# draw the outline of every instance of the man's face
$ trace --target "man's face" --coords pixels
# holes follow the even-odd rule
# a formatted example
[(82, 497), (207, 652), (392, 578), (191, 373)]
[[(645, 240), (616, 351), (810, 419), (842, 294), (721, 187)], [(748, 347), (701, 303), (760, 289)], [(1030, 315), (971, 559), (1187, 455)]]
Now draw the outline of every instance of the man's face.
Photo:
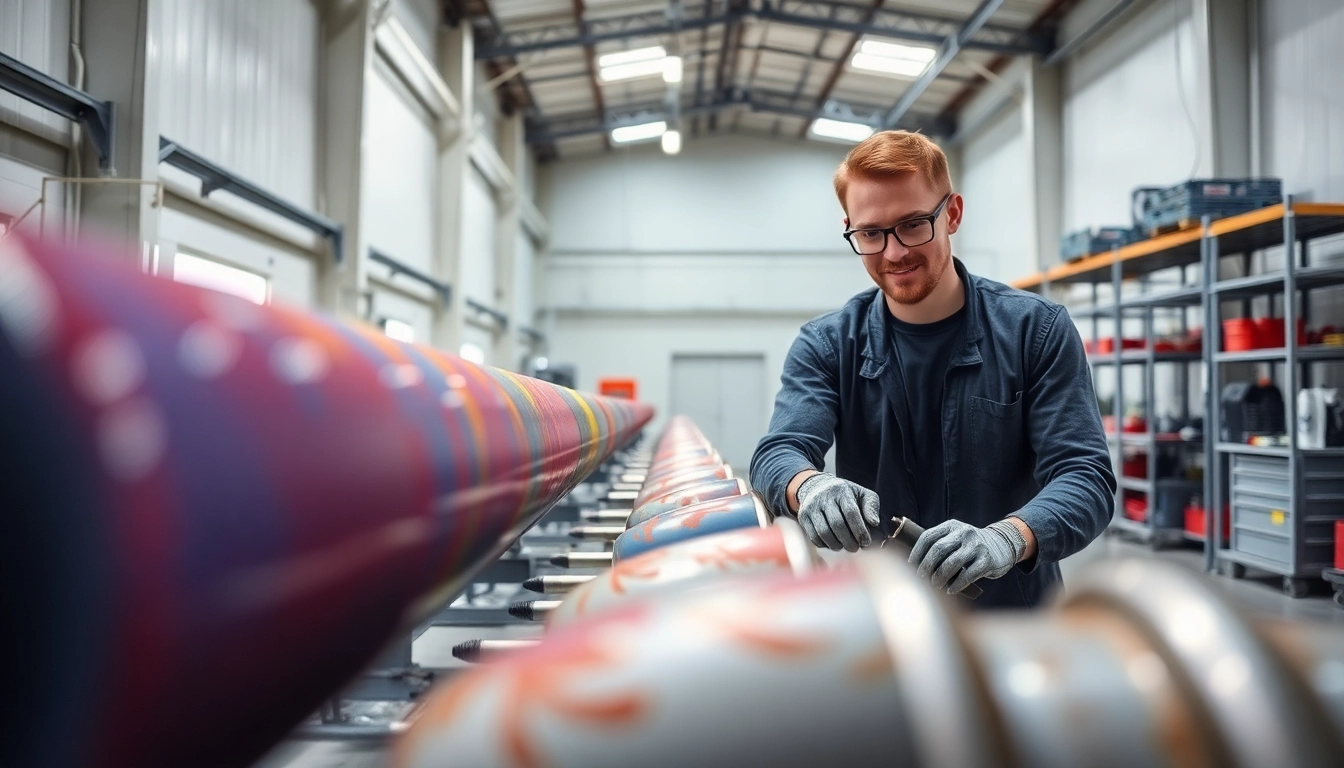
[[(943, 211), (934, 223), (934, 238), (921, 246), (905, 247), (895, 237), (887, 236), (884, 250), (879, 253), (860, 256), (870, 276), (887, 297), (901, 305), (916, 305), (932, 293), (951, 264), (950, 234), (956, 232), (962, 216), (962, 200), (960, 195), (952, 194)], [(943, 198), (942, 194), (920, 174), (910, 172), (883, 179), (859, 177), (851, 179), (847, 189), (846, 229), (889, 228), (913, 218), (932, 214)]]

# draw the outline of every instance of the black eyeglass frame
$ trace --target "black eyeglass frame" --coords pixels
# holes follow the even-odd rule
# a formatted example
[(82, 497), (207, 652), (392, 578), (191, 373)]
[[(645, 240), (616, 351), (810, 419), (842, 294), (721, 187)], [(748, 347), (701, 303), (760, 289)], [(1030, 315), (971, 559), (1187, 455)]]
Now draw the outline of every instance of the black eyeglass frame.
[[(888, 237), (895, 237), (902, 246), (909, 248), (921, 246), (930, 242), (936, 237), (936, 221), (945, 208), (953, 193), (949, 192), (940, 202), (933, 212), (925, 216), (912, 217), (887, 228), (873, 228), (869, 227), (845, 230), (842, 235), (853, 251), (858, 255), (875, 255), (884, 251), (887, 245)], [(869, 254), (865, 254), (860, 251), (851, 238), (854, 233), (861, 231), (881, 231), (884, 235), (884, 240), (879, 250)], [(919, 243), (906, 243), (897, 232), (897, 228), (918, 221), (929, 221), (931, 234), (929, 238)]]

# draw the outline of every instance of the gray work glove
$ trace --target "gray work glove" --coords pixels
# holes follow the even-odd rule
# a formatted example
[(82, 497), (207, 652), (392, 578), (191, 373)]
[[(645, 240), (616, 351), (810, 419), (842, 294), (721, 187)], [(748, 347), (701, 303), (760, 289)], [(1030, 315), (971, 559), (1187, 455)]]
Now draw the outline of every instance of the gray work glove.
[(806, 479), (797, 490), (799, 524), (814, 545), (835, 550), (843, 549), (854, 552), (873, 543), (870, 528), (880, 531), (880, 503), (877, 493), (828, 473), (819, 473)]
[(974, 582), (984, 578), (996, 579), (1005, 575), (1025, 555), (1026, 543), (1020, 531), (1007, 520), (998, 521), (982, 529), (958, 520), (948, 520), (924, 532), (910, 553), (909, 562), (917, 567), (919, 577), (930, 579), (934, 589), (946, 589), (949, 594), (957, 594)]

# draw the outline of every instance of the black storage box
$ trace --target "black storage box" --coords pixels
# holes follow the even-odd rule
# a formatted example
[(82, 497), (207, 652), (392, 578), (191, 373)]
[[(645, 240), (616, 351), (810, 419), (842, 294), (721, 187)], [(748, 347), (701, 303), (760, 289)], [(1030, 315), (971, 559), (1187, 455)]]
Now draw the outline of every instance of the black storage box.
[(1286, 412), (1282, 392), (1273, 383), (1235, 382), (1224, 387), (1220, 403), (1221, 425), (1219, 439), (1224, 442), (1243, 444), (1256, 435), (1286, 435)]

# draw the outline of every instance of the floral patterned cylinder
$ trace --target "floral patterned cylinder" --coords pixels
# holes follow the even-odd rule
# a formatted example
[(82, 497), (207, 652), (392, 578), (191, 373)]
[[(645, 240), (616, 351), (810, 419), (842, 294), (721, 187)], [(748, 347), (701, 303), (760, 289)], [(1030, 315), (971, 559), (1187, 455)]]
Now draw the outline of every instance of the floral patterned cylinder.
[(633, 507), (638, 507), (659, 496), (695, 485), (720, 479), (732, 479), (734, 476), (731, 468), (725, 465), (695, 468), (665, 476), (657, 480), (645, 482), (633, 502)]
[(626, 521), (627, 527), (633, 527), (661, 514), (702, 502), (742, 495), (749, 492), (746, 482), (739, 478), (713, 481), (670, 492), (655, 498), (635, 508)]
[(4, 605), (22, 631), (8, 634), (21, 664), (4, 692), (22, 703), (10, 720), (17, 738), (0, 743), (0, 765), (247, 765), (367, 664), (387, 641), (447, 600), (617, 448), (629, 442), (653, 414), (647, 405), (578, 393), (313, 314), (267, 306), (141, 274), (123, 254), (10, 237), (0, 241), (0, 502), (6, 520)]
[(623, 532), (613, 543), (613, 562), (618, 563), (624, 559), (682, 541), (720, 532), (751, 527), (764, 527), (770, 524), (771, 516), (761, 498), (753, 493), (703, 502), (685, 507), (650, 519)]
[(907, 708), (891, 647), (865, 576), (858, 570), (819, 571), (800, 579), (791, 574), (724, 580), (722, 588), (627, 604), (549, 634), (539, 646), (520, 651), (495, 665), (475, 669), (432, 692), (407, 731), (393, 747), (396, 768), (528, 768), (626, 768), (635, 762), (646, 768), (734, 768), (757, 765), (882, 767), (921, 764), (916, 744), (905, 727)]
[(663, 480), (674, 475), (692, 472), (699, 470), (714, 469), (724, 465), (722, 460), (716, 456), (691, 456), (664, 463), (651, 468), (645, 477), (645, 483), (651, 483)]
[(608, 571), (578, 587), (566, 596), (562, 605), (547, 617), (548, 629), (566, 625), (637, 598), (681, 590), (731, 575), (787, 570), (801, 576), (819, 568), (822, 562), (816, 551), (796, 523), (784, 518), (765, 528), (747, 528), (709, 535), (671, 545), (620, 561)]

